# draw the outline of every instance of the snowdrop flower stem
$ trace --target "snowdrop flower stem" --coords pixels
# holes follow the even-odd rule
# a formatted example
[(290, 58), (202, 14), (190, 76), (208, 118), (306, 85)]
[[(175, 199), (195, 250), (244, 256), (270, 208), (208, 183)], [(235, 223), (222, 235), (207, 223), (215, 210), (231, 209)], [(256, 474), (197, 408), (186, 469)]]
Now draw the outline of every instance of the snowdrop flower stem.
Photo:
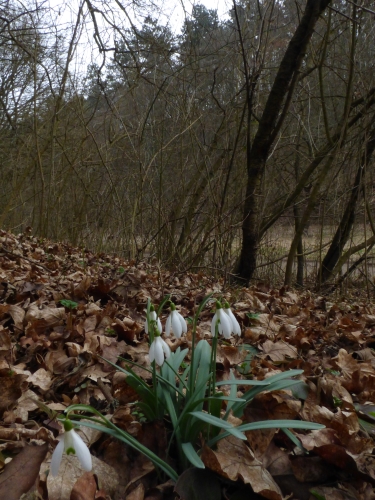
[(62, 459), (63, 451), (68, 455), (76, 455), (80, 462), (81, 466), (84, 470), (89, 471), (92, 469), (92, 461), (90, 451), (80, 436), (74, 431), (72, 422), (68, 419), (65, 419), (63, 423), (65, 432), (60, 436), (58, 438), (59, 442), (53, 453), (51, 461), (51, 472), (52, 476), (57, 476)]
[(211, 350), (210, 368), (210, 372), (212, 375), (211, 380), (210, 395), (212, 398), (215, 394), (216, 386), (216, 361), (217, 355), (218, 333), (218, 328), (219, 324), (216, 320), (215, 327), (215, 333), (213, 336)]
[(147, 312), (147, 314), (145, 326), (145, 333), (149, 335), (151, 344), (153, 342), (155, 334), (155, 330), (158, 329), (159, 332), (162, 332), (162, 326), (159, 318), (158, 317), (153, 305), (150, 303), (148, 303)]
[[(192, 332), (191, 356), (190, 373), (195, 373), (195, 356), (196, 338), (197, 324), (201, 313), (207, 304), (211, 299), (212, 293), (205, 297), (201, 303), (198, 307), (193, 317)], [(195, 380), (192, 375), (189, 379), (189, 388), (190, 394), (193, 394), (194, 388)]]

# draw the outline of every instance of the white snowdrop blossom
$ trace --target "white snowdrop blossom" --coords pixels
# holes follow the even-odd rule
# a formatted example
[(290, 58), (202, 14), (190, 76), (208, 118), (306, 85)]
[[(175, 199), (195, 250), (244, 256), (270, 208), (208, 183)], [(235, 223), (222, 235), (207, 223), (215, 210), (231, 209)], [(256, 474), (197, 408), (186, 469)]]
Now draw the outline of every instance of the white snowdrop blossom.
[(57, 438), (60, 441), (53, 452), (51, 462), (51, 472), (52, 476), (57, 476), (62, 459), (63, 451), (68, 455), (76, 455), (79, 460), (81, 465), (84, 470), (89, 471), (92, 469), (92, 460), (90, 452), (87, 446), (79, 435), (75, 432), (71, 421), (67, 419), (64, 423), (65, 432)]
[(187, 325), (185, 320), (181, 314), (177, 311), (175, 305), (171, 302), (171, 312), (167, 319), (165, 329), (165, 333), (168, 337), (172, 331), (176, 338), (180, 338), (183, 334), (187, 333)]
[(231, 321), (232, 325), (232, 331), (234, 335), (242, 336), (241, 335), (241, 329), (239, 324), (236, 318), (230, 308), (229, 304), (225, 302), (224, 306), (224, 310), (229, 317)]
[(162, 366), (164, 362), (164, 356), (167, 360), (171, 353), (170, 349), (167, 343), (159, 336), (155, 336), (154, 340), (150, 347), (149, 353), (149, 357), (151, 362), (155, 361), (158, 366)]
[[(162, 327), (160, 319), (157, 316), (156, 312), (153, 307), (151, 305), (149, 317), (150, 322), (152, 321), (156, 321), (157, 325), (157, 328), (160, 334), (162, 331)], [(145, 329), (146, 334), (149, 334), (149, 329), (150, 331), (149, 325), (147, 320), (146, 318)]]
[(229, 339), (232, 333), (232, 323), (230, 318), (224, 310), (219, 302), (216, 302), (216, 312), (212, 320), (211, 327), (211, 332), (212, 336), (215, 336), (215, 327), (218, 321), (218, 332), (225, 337), (223, 338)]

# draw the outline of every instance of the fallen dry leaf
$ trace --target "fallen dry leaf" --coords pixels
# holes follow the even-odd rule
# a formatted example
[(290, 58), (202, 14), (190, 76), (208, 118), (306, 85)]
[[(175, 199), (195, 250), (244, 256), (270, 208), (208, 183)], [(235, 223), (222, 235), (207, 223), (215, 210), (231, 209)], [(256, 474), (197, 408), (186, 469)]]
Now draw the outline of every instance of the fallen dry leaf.
[(28, 325), (26, 330), (32, 328), (38, 331), (45, 331), (46, 329), (54, 326), (63, 324), (63, 323), (66, 318), (65, 308), (50, 307), (43, 305), (39, 305), (36, 303), (32, 303), (29, 307), (27, 311), (25, 316), (25, 320)]
[(12, 318), (13, 319), (16, 330), (19, 333), (23, 331), (23, 324), (25, 316), (25, 310), (20, 307), (17, 305), (11, 305), (9, 308), (9, 313)]
[(97, 491), (97, 485), (94, 476), (91, 472), (85, 472), (76, 482), (73, 487), (72, 492), (71, 490), (70, 500), (95, 500), (95, 495)]
[(254, 492), (270, 500), (281, 500), (282, 496), (281, 491), (267, 470), (263, 468), (262, 463), (256, 459), (244, 442), (231, 436), (218, 442), (217, 451), (212, 450), (208, 447), (204, 447), (201, 457), (206, 467), (223, 476), (233, 481), (241, 480), (246, 484), (250, 484)]
[(8, 355), (12, 347), (12, 344), (10, 335), (9, 331), (4, 329), (3, 326), (0, 326), (0, 357), (4, 357)]
[[(142, 367), (149, 368), (148, 339), (144, 332), (145, 312), (148, 297), (158, 306), (165, 294), (170, 294), (184, 317), (193, 317), (202, 298), (210, 293), (229, 302), (242, 328), (242, 338), (220, 339), (217, 360), (217, 380), (227, 380), (231, 369), (236, 378), (262, 379), (293, 368), (301, 368), (308, 391), (262, 393), (247, 407), (243, 419), (248, 422), (279, 418), (301, 419), (326, 424), (326, 430), (309, 432), (292, 431), (309, 452), (309, 456), (298, 455), (295, 445), (282, 431), (255, 431), (247, 433), (250, 449), (240, 442), (238, 456), (233, 450), (211, 451), (211, 461), (220, 468), (216, 452), (228, 461), (226, 472), (240, 484), (244, 495), (248, 495), (244, 481), (255, 484), (265, 497), (280, 496), (273, 483), (282, 485), (284, 495), (292, 494), (300, 500), (311, 500), (309, 490), (325, 477), (325, 471), (318, 472), (323, 460), (337, 475), (331, 478), (336, 485), (348, 474), (348, 469), (335, 467), (334, 462), (354, 465), (350, 473), (355, 475), (355, 490), (337, 488), (358, 500), (372, 500), (375, 465), (373, 456), (375, 427), (370, 408), (375, 402), (375, 358), (372, 353), (375, 331), (375, 305), (370, 301), (357, 297), (316, 296), (308, 290), (277, 289), (263, 283), (247, 288), (226, 286), (201, 272), (180, 274), (162, 269), (150, 262), (128, 262), (118, 257), (75, 248), (68, 244), (41, 240), (28, 233), (15, 236), (0, 230), (0, 242), (10, 253), (0, 253), (0, 407), (3, 423), (0, 427), (0, 449), (12, 455), (33, 439), (53, 439), (44, 426), (54, 429), (58, 426), (30, 401), (28, 396), (61, 413), (71, 402), (90, 404), (114, 420), (161, 456), (165, 456), (170, 429), (168, 421), (143, 425), (133, 411), (138, 396), (126, 383), (126, 378), (103, 361), (98, 355), (106, 357), (125, 368), (128, 362), (118, 359), (118, 354), (141, 366), (132, 366), (137, 375), (149, 381), (149, 375)], [(132, 495), (155, 500), (173, 494), (161, 488), (153, 466), (108, 436), (96, 437), (88, 432), (94, 455), (112, 465), (118, 473), (117, 496), (122, 499)], [(209, 334), (213, 308), (209, 305), (202, 311), (197, 331), (198, 338)], [(168, 341), (173, 351), (191, 346), (191, 326), (186, 336), (177, 342)], [(39, 493), (47, 498), (46, 483), (52, 488), (51, 477), (47, 480), (41, 471)], [(79, 302), (72, 313), (60, 305), (63, 299)], [(248, 353), (241, 344), (250, 344), (256, 354), (243, 362)], [(95, 492), (97, 498), (104, 499), (108, 491), (105, 487)], [(74, 481), (65, 487), (68, 499), (77, 479), (76, 475)], [(165, 307), (160, 316), (164, 325), (168, 312)], [(219, 480), (219, 489), (229, 494)], [(243, 423), (229, 416), (233, 424)], [(239, 395), (248, 388), (239, 386)], [(320, 456), (325, 446), (327, 456)], [(60, 482), (54, 491), (59, 495)]]
[(326, 486), (317, 486), (312, 488), (311, 492), (313, 493), (315, 498), (322, 498), (332, 500), (352, 500), (356, 498), (349, 494), (347, 492), (337, 488)]
[(38, 370), (28, 377), (27, 381), (35, 386), (39, 387), (43, 392), (47, 391), (50, 387), (52, 383), (52, 381), (51, 374), (43, 368), (38, 369)]
[(336, 477), (336, 470), (327, 466), (326, 462), (319, 457), (312, 457), (306, 456), (300, 457), (291, 457), (291, 462), (290, 460), (292, 470), (297, 480), (302, 483), (307, 482), (317, 482), (319, 483), (326, 482)]
[(32, 445), (24, 447), (21, 451), (10, 463), (6, 465), (4, 473), (0, 477), (0, 498), (6, 500), (19, 500), (22, 494), (28, 492), (33, 485), (39, 473), (40, 466), (46, 456), (48, 449), (48, 445), (45, 444), (40, 446)]
[(306, 450), (312, 450), (313, 448), (322, 446), (328, 444), (339, 444), (339, 440), (336, 433), (333, 429), (326, 428), (324, 429), (311, 431), (309, 434), (304, 434), (296, 433), (296, 435), (299, 439)]
[(0, 374), (0, 392), (1, 396), (0, 401), (0, 417), (4, 411), (12, 408), (15, 404), (22, 394), (22, 385), (27, 377), (24, 375), (18, 374), (14, 374), (8, 371), (8, 373)]
[(268, 340), (262, 344), (261, 348), (266, 356), (270, 357), (273, 361), (280, 362), (284, 361), (289, 358), (289, 359), (293, 359), (297, 358), (298, 354), (297, 350), (288, 344), (280, 341), (276, 342), (272, 342), (271, 340)]
[(143, 500), (144, 498), (145, 492), (145, 488), (143, 484), (141, 482), (139, 485), (126, 496), (126, 500)]
[[(63, 457), (58, 476), (54, 477), (50, 474), (48, 475), (47, 486), (49, 497), (54, 500), (70, 500), (70, 496), (74, 486), (79, 478), (86, 473), (80, 466), (78, 459), (75, 457), (63, 455)], [(118, 475), (113, 468), (94, 456), (92, 456), (92, 461), (93, 465), (92, 474), (95, 474), (98, 478), (99, 483), (109, 496), (113, 496), (116, 491), (118, 483)], [(44, 468), (48, 468), (48, 464), (45, 464)]]
[(271, 441), (265, 453), (263, 454), (262, 461), (263, 466), (269, 471), (272, 476), (288, 475), (292, 474), (292, 472), (289, 455), (286, 450), (282, 450), (272, 441)]
[(179, 477), (176, 483), (174, 490), (179, 496), (180, 499), (185, 500), (216, 500), (221, 498), (221, 486), (217, 476), (211, 470), (207, 469), (190, 468), (182, 473)]

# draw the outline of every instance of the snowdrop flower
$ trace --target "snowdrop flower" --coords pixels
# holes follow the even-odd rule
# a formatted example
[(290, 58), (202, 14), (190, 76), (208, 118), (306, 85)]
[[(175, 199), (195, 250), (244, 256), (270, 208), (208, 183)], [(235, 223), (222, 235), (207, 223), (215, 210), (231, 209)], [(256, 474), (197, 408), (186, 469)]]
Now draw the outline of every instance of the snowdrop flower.
[(176, 309), (175, 304), (171, 302), (171, 312), (167, 319), (165, 328), (165, 332), (166, 336), (169, 336), (171, 331), (175, 336), (176, 338), (180, 338), (183, 334), (187, 333), (187, 325), (185, 320), (182, 316)]
[(171, 353), (170, 349), (167, 343), (158, 335), (154, 339), (150, 347), (149, 356), (151, 362), (155, 361), (158, 366), (162, 366), (164, 362), (164, 355), (167, 360)]
[(231, 319), (221, 306), (220, 302), (216, 301), (216, 312), (212, 320), (211, 327), (211, 332), (212, 336), (215, 336), (215, 327), (218, 321), (218, 332), (225, 337), (223, 338), (229, 339), (233, 330)]
[(232, 331), (234, 335), (242, 336), (241, 335), (241, 329), (239, 324), (236, 318), (232, 312), (228, 303), (226, 301), (224, 305), (224, 310), (229, 317), (231, 321), (232, 325)]
[[(157, 330), (158, 328), (159, 333), (162, 332), (162, 327), (160, 319), (158, 318), (155, 310), (153, 305), (151, 305), (150, 309), (150, 313), (149, 318), (150, 322), (152, 321), (156, 321), (157, 325)], [(146, 334), (149, 334), (149, 324), (146, 317), (145, 330)]]
[(68, 455), (72, 454), (77, 456), (83, 469), (89, 472), (92, 468), (92, 460), (90, 452), (88, 448), (80, 436), (74, 431), (72, 423), (68, 418), (64, 422), (65, 433), (57, 438), (60, 441), (54, 450), (51, 461), (51, 472), (52, 476), (57, 476), (62, 459), (63, 451)]

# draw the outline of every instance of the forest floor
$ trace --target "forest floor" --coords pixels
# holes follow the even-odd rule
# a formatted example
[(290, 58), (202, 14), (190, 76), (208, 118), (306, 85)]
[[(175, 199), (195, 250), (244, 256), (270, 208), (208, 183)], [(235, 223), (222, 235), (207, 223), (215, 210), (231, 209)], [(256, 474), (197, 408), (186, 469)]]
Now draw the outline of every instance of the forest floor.
[[(375, 304), (363, 296), (326, 297), (286, 288), (274, 289), (262, 283), (249, 288), (230, 287), (203, 274), (169, 272), (151, 263), (126, 262), (114, 256), (94, 253), (23, 234), (17, 236), (0, 231), (0, 500), (36, 499), (51, 500), (157, 500), (178, 498), (203, 500), (278, 499), (375, 500)], [(126, 376), (112, 368), (102, 358), (117, 363), (120, 356), (145, 367), (149, 366), (149, 344), (144, 329), (147, 299), (158, 305), (168, 293), (184, 318), (192, 318), (200, 302), (209, 294), (229, 302), (242, 330), (241, 339), (220, 340), (217, 355), (217, 380), (228, 380), (231, 371), (240, 379), (262, 379), (289, 369), (304, 369), (301, 379), (308, 385), (308, 393), (298, 395), (286, 390), (260, 393), (247, 407), (243, 420), (295, 419), (325, 424), (324, 430), (292, 432), (302, 444), (302, 451), (279, 429), (247, 432), (247, 442), (226, 438), (213, 450), (203, 472), (192, 469), (182, 474), (177, 485), (163, 478), (149, 461), (112, 437), (84, 428), (82, 435), (89, 445), (93, 460), (93, 472), (84, 472), (75, 457), (64, 456), (58, 477), (52, 477), (49, 471), (51, 457), (61, 425), (51, 417), (52, 412), (61, 413), (72, 403), (90, 404), (161, 457), (166, 453), (164, 422), (143, 422), (135, 410), (136, 395), (126, 382)], [(214, 304), (210, 302), (200, 315), (197, 336), (209, 340)], [(191, 329), (189, 325), (187, 336), (168, 341), (172, 351), (191, 346)], [(218, 488), (213, 496), (206, 493), (214, 483)], [(64, 301), (76, 302), (75, 308), (64, 307)], [(146, 372), (136, 366), (137, 375), (144, 377)], [(163, 326), (168, 313), (166, 309), (161, 316)]]

